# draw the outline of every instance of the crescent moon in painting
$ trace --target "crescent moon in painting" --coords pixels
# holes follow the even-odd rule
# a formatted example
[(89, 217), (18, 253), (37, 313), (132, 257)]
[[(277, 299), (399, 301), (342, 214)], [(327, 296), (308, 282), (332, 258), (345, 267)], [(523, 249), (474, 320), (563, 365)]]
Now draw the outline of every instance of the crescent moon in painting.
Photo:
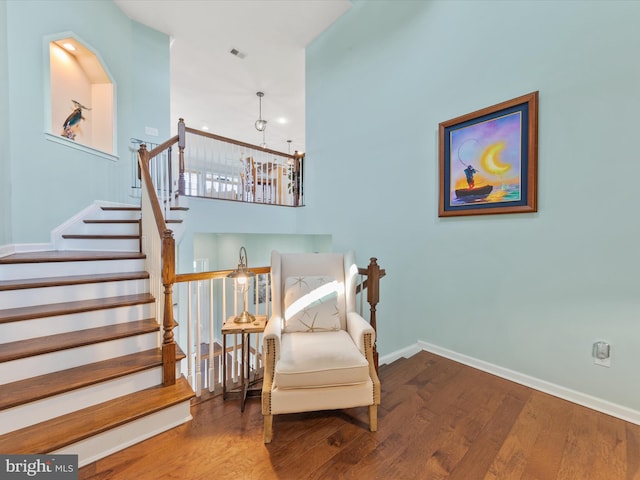
[(511, 164), (503, 163), (500, 159), (500, 153), (506, 146), (504, 142), (498, 142), (486, 148), (481, 157), (481, 166), (488, 172), (497, 175), (502, 175), (511, 169)]

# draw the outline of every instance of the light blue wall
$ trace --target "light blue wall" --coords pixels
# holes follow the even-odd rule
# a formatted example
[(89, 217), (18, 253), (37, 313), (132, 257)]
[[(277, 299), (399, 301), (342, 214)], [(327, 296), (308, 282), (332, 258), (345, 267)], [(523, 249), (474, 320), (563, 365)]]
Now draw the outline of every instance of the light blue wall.
[[(197, 243), (202, 240), (202, 235), (209, 234), (234, 234), (241, 236), (245, 234), (282, 235), (294, 235), (298, 233), (297, 218), (301, 209), (291, 208), (283, 208), (266, 205), (227, 201), (216, 201), (208, 199), (194, 198), (188, 198), (186, 204), (189, 208), (184, 226), (185, 230), (180, 236), (178, 243), (178, 272), (184, 273), (193, 271), (193, 261), (202, 256), (202, 250), (197, 249)], [(268, 257), (254, 255), (248, 250), (253, 265), (261, 266), (268, 265)], [(236, 242), (229, 249), (236, 252), (226, 258), (235, 261), (239, 247)], [(210, 264), (211, 269), (219, 268), (223, 269), (230, 268), (227, 263)], [(327, 233), (309, 229), (308, 234)]]
[[(169, 62), (169, 37), (164, 34), (136, 22), (132, 22), (132, 36), (131, 40), (132, 54), (132, 89), (133, 93), (131, 113), (133, 117), (130, 134), (126, 139), (127, 143), (130, 137), (147, 140), (153, 143), (162, 143), (171, 136), (171, 127), (177, 125), (178, 119), (171, 119), (169, 111), (170, 87)], [(158, 130), (158, 137), (151, 136), (145, 132), (145, 127), (150, 127)]]
[(262, 267), (270, 265), (271, 251), (276, 250), (289, 253), (316, 252), (332, 252), (331, 236), (325, 235), (271, 234), (257, 233), (253, 234), (217, 233), (219, 234), (204, 233), (194, 235), (194, 257), (208, 264), (208, 270), (214, 271), (219, 270), (235, 269), (238, 265), (240, 248), (244, 246), (247, 253), (248, 267)]
[(0, 0), (0, 118), (0, 168), (0, 245), (8, 243), (11, 237), (11, 171), (8, 159), (10, 148), (9, 121), (8, 101), (9, 93), (6, 87), (8, 84), (8, 68), (7, 64), (8, 60), (6, 16), (6, 1)]
[[(48, 241), (51, 230), (96, 200), (129, 202), (130, 170), (129, 138), (143, 132), (146, 125), (157, 128), (162, 139), (168, 138), (170, 133), (169, 86), (169, 48), (167, 36), (150, 30), (132, 21), (111, 1), (20, 1), (8, 0), (6, 4), (9, 100), (8, 109), (10, 119), (8, 159), (11, 178), (11, 224), (8, 242), (13, 243), (36, 243)], [(118, 160), (113, 160), (90, 154), (44, 139), (45, 119), (49, 111), (46, 105), (45, 87), (48, 59), (45, 55), (45, 37), (72, 31), (100, 55), (116, 84), (117, 140)]]
[[(381, 286), (382, 302), (378, 311), (379, 349), (382, 356), (420, 340), (640, 411), (640, 384), (637, 380), (637, 366), (640, 362), (640, 262), (637, 182), (640, 177), (640, 160), (637, 146), (640, 105), (640, 2), (614, 1), (555, 2), (533, 1), (360, 1), (307, 49), (307, 137), (306, 206), (299, 229), (314, 228), (333, 233), (334, 249), (356, 248), (360, 258), (376, 255), (388, 274)], [(539, 213), (438, 219), (438, 123), (536, 90), (540, 90), (539, 145)], [(593, 366), (591, 344), (598, 339), (612, 344), (612, 367)]]

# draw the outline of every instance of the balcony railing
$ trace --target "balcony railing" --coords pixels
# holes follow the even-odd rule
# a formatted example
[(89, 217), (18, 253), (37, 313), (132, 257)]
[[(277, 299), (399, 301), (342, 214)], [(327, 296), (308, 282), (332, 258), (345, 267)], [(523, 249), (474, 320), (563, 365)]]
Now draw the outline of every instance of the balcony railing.
[(304, 155), (297, 152), (290, 154), (264, 148), (190, 128), (185, 126), (186, 145), (180, 171), (180, 191), (181, 195), (285, 206), (302, 206), (304, 202), (303, 191)]
[[(148, 151), (159, 152), (150, 158), (149, 171), (161, 202), (165, 207), (176, 206), (179, 195), (186, 196), (295, 207), (304, 206), (303, 186), (304, 182), (304, 155), (296, 151), (292, 154), (279, 152), (187, 127), (181, 118), (178, 124), (178, 135), (169, 143), (161, 144), (167, 148), (157, 149), (159, 145), (132, 138), (132, 147), (144, 145)], [(131, 196), (139, 197), (141, 183), (136, 150), (132, 164)], [(171, 147), (178, 142), (178, 148)]]

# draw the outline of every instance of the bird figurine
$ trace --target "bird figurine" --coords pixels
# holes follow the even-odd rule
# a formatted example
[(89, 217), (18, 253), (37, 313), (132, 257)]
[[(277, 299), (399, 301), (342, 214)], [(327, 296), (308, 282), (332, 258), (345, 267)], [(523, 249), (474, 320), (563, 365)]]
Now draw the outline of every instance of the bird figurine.
[(72, 128), (80, 123), (80, 121), (85, 119), (82, 115), (82, 110), (92, 110), (89, 108), (84, 106), (75, 100), (72, 100), (75, 108), (71, 113), (66, 119), (63, 125), (63, 131), (62, 136), (74, 140), (76, 135)]

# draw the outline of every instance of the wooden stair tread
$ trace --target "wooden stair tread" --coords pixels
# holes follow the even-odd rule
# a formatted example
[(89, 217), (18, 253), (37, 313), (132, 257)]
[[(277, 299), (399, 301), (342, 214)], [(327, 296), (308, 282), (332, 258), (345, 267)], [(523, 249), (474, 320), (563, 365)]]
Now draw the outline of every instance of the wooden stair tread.
[(89, 219), (85, 219), (82, 223), (91, 224), (138, 224), (141, 220), (131, 219), (97, 219), (93, 220)]
[(193, 398), (195, 394), (184, 377), (179, 377), (174, 385), (168, 386), (159, 386), (137, 392), (65, 415), (0, 436), (0, 451), (4, 454), (41, 454), (51, 452), (132, 421)]
[(106, 211), (141, 211), (141, 207), (139, 206), (103, 206), (102, 205), (101, 210)]
[(0, 291), (14, 290), (58, 286), (63, 286), (120, 281), (146, 279), (150, 278), (148, 272), (142, 271), (136, 272), (111, 273), (105, 274), (82, 275), (58, 277), (39, 278), (10, 280), (0, 281)]
[(95, 235), (91, 234), (63, 234), (61, 238), (70, 239), (112, 239), (116, 240), (121, 239), (138, 239), (140, 235), (117, 235), (99, 234)]
[(13, 254), (0, 258), (0, 264), (38, 263), (55, 262), (95, 261), (110, 260), (144, 259), (146, 256), (139, 252), (92, 251), (75, 251), (71, 250), (63, 251), (58, 251), (26, 252)]
[(158, 331), (160, 327), (155, 318), (143, 320), (74, 331), (0, 344), (0, 362), (4, 362), (53, 352), (127, 337)]
[(154, 302), (154, 297), (148, 293), (95, 299), (24, 307), (0, 310), (0, 323), (33, 319), (37, 318), (85, 312)]
[(151, 368), (162, 365), (162, 349), (156, 348), (85, 365), (38, 376), (6, 384), (0, 390), (0, 410), (6, 409), (81, 388), (117, 378)]

